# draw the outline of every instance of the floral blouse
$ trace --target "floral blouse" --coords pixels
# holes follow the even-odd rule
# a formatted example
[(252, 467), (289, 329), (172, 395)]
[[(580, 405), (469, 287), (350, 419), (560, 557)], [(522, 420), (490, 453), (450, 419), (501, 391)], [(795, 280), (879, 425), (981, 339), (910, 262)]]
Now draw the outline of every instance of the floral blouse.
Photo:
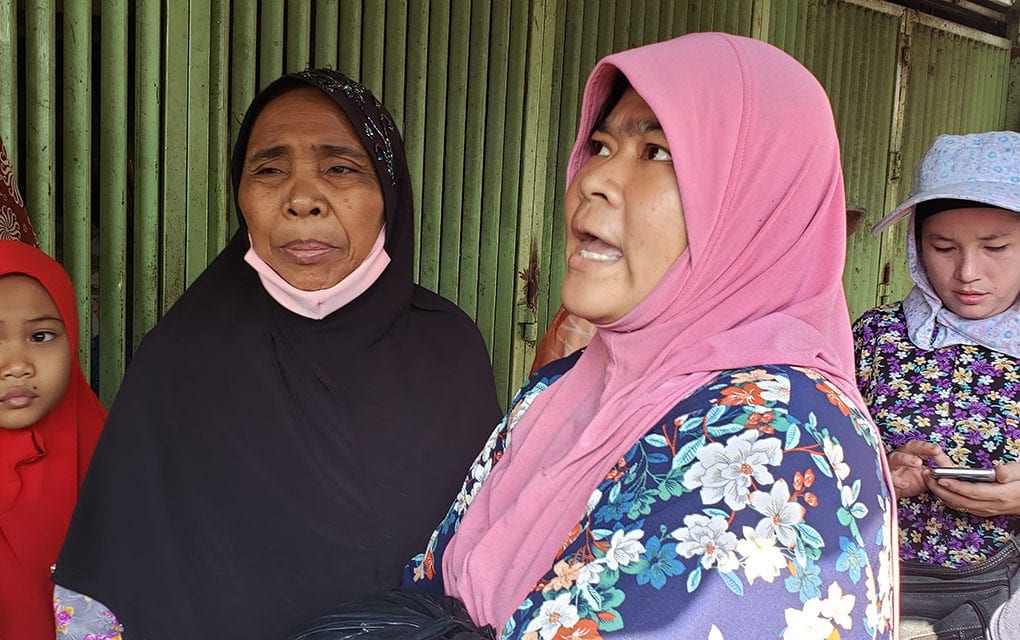
[[(926, 440), (938, 444), (958, 466), (990, 468), (996, 463), (1020, 460), (1020, 362), (1016, 359), (980, 346), (956, 345), (929, 350), (918, 348), (910, 341), (900, 303), (875, 308), (862, 316), (854, 326), (858, 366), (858, 383), (889, 452), (912, 440)], [(1007, 515), (984, 518), (954, 510), (929, 492), (899, 501), (900, 559), (956, 568), (984, 560), (1020, 531), (1020, 517)]]
[[(882, 477), (876, 438), (865, 417), (816, 371), (783, 366), (726, 371), (665, 415), (612, 467), (592, 493), (584, 513), (570, 532), (549, 532), (565, 539), (560, 551), (499, 636), (532, 640), (598, 639), (603, 637), (746, 638), (891, 638), (892, 596), (891, 501)], [(442, 554), (483, 481), (511, 443), (514, 426), (535, 398), (576, 362), (576, 356), (552, 363), (539, 371), (517, 395), (512, 410), (498, 427), (468, 473), (464, 487), (425, 549), (405, 569), (405, 587), (442, 590)]]

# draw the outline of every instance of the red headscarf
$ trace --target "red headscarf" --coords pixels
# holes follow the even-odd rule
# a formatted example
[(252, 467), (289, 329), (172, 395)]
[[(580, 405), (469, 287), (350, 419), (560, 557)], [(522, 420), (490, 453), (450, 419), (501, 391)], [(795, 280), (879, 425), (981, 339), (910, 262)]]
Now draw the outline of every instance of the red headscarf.
[(19, 240), (28, 244), (37, 245), (37, 241), (16, 183), (12, 169), (2, 140), (0, 140), (0, 239)]
[(14, 430), (0, 429), (0, 640), (14, 640), (55, 637), (50, 568), (57, 558), (85, 472), (107, 413), (89, 386), (77, 362), (78, 344), (78, 317), (72, 283), (63, 268), (40, 250), (18, 241), (0, 239), (0, 275), (23, 274), (37, 279), (51, 296), (66, 326), (72, 362), (69, 385), (58, 404), (38, 422), (26, 428)]

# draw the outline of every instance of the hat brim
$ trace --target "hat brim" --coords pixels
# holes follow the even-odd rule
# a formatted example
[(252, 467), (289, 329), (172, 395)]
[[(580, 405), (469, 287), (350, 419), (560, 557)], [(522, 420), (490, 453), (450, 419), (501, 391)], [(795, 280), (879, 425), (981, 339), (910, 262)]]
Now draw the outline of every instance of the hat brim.
[(953, 184), (940, 185), (936, 188), (918, 193), (902, 203), (872, 228), (872, 233), (876, 235), (913, 211), (916, 205), (929, 200), (946, 199), (967, 200), (1013, 211), (1020, 212), (1020, 184), (997, 181), (971, 181)]

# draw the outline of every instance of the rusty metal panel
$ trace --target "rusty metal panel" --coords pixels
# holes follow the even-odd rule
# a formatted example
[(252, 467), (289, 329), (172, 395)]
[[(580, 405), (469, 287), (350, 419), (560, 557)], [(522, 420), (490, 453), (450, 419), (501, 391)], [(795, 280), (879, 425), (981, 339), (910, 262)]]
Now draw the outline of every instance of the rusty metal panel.
[[(905, 100), (903, 137), (901, 147), (901, 178), (890, 183), (888, 202), (893, 206), (907, 197), (914, 169), (937, 135), (944, 133), (959, 134), (1006, 128), (1006, 109), (1010, 59), (1009, 41), (911, 11), (906, 18), (910, 21), (909, 61), (910, 71)], [(912, 285), (905, 262), (906, 223), (900, 223), (883, 233), (882, 266), (888, 265), (890, 276), (885, 298), (890, 301), (901, 299)]]
[(816, 75), (830, 97), (841, 143), (841, 155), (848, 204), (865, 208), (868, 214), (859, 231), (849, 238), (844, 281), (851, 318), (855, 318), (878, 302), (880, 242), (866, 230), (884, 215), (886, 174), (890, 148), (890, 126), (895, 97), (900, 23), (905, 10), (885, 3), (855, 3), (820, 0), (773, 0), (765, 38), (794, 56)]

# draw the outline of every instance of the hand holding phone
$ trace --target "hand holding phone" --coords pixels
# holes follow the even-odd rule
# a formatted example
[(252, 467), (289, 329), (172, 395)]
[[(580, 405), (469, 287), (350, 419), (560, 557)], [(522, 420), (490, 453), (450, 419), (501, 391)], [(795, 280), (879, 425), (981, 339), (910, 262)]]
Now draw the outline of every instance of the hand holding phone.
[(932, 477), (936, 479), (945, 478), (956, 479), (974, 482), (996, 482), (996, 473), (994, 469), (979, 469), (963, 467), (935, 467), (930, 469)]

